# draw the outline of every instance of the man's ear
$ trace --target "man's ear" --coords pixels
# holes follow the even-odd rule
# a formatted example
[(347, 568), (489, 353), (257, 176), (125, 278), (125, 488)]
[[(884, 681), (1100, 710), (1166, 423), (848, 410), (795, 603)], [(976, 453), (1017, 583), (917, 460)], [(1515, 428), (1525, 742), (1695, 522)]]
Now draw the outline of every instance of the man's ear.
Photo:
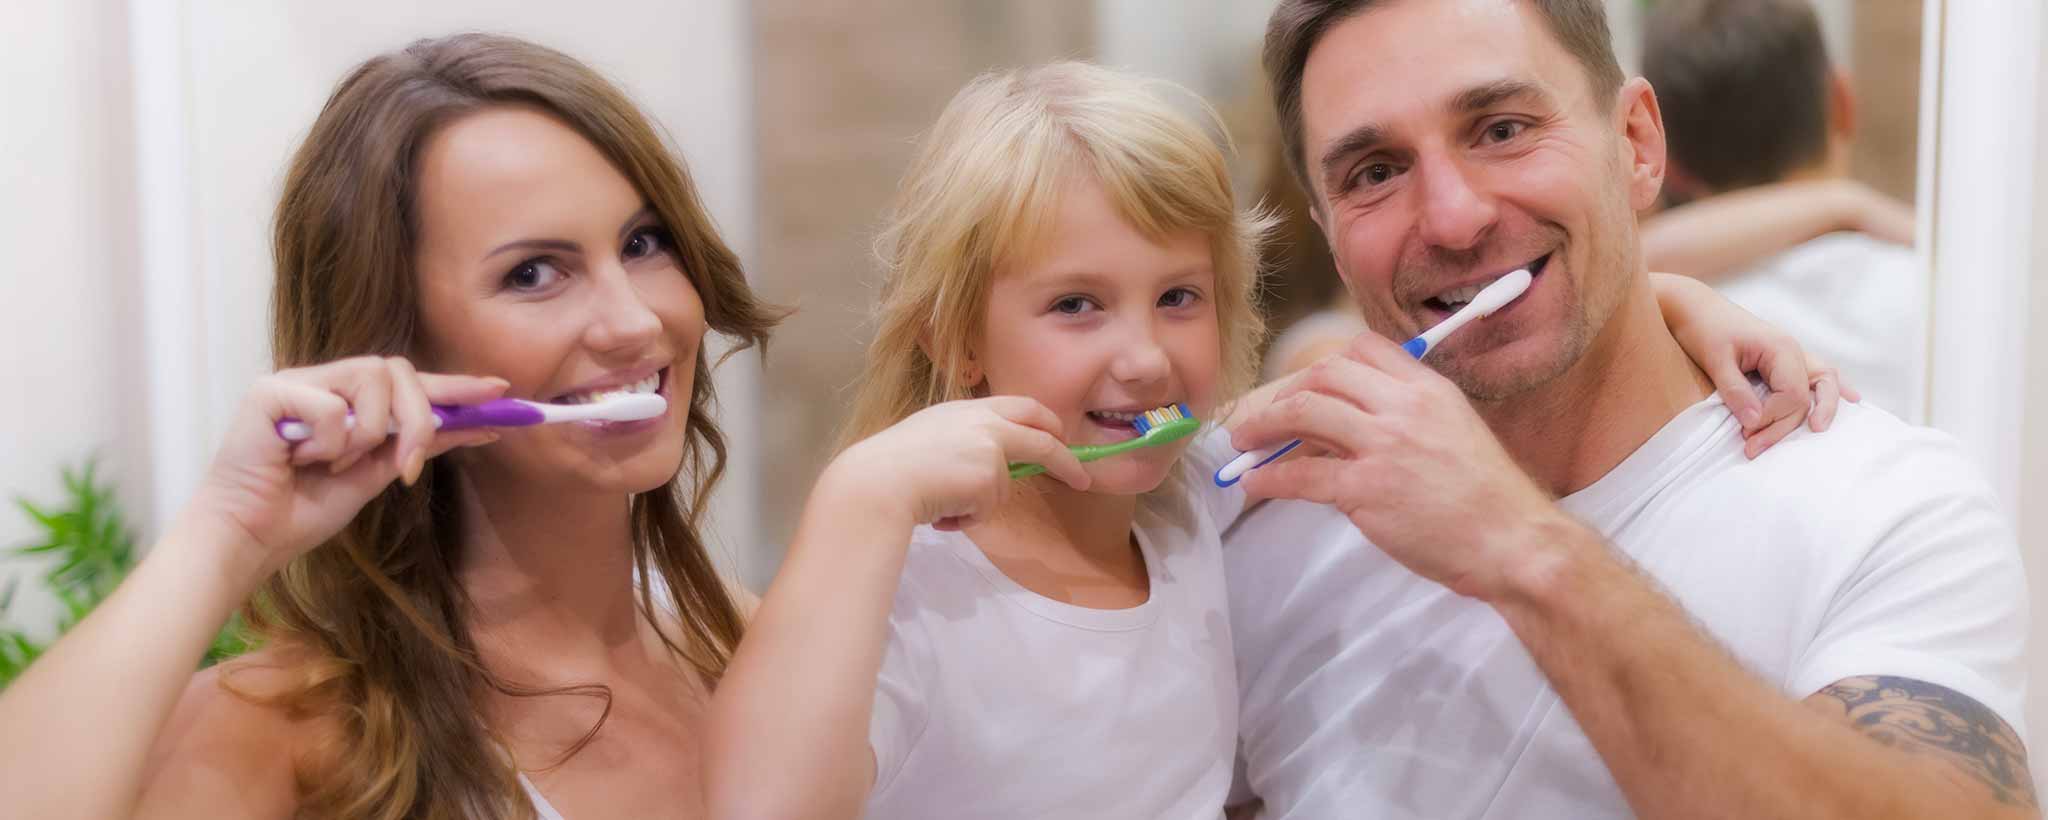
[(1846, 73), (1838, 67), (1831, 67), (1828, 78), (1829, 128), (1831, 136), (1844, 144), (1853, 138), (1859, 125), (1858, 103), (1855, 97), (1852, 85)]
[(1654, 92), (1647, 80), (1637, 77), (1625, 82), (1618, 94), (1616, 108), (1618, 131), (1626, 153), (1630, 202), (1633, 211), (1640, 213), (1652, 207), (1656, 202), (1667, 172), (1668, 147), (1660, 108)]

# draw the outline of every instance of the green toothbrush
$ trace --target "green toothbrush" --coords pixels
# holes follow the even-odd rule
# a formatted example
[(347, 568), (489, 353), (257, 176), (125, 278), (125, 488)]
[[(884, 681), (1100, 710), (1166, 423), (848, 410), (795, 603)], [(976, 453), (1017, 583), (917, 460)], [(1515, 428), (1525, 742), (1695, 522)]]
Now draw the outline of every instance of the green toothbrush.
[[(1139, 434), (1136, 438), (1108, 445), (1081, 445), (1068, 448), (1080, 462), (1088, 462), (1178, 440), (1195, 432), (1202, 425), (1185, 404), (1176, 404), (1146, 412), (1132, 421)], [(1045, 472), (1045, 468), (1037, 463), (1019, 463), (1009, 464), (1010, 478), (1024, 478)]]

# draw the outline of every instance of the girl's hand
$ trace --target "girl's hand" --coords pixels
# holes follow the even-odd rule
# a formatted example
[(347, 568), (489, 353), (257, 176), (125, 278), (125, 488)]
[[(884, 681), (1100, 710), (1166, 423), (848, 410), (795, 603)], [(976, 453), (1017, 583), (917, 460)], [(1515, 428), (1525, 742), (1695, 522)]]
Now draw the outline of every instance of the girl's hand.
[(861, 494), (877, 511), (899, 516), (911, 526), (929, 523), (946, 530), (963, 529), (982, 521), (1002, 504), (1013, 483), (1007, 472), (1010, 461), (1044, 464), (1050, 476), (1076, 489), (1086, 489), (1091, 478), (1059, 438), (1061, 427), (1055, 414), (1035, 400), (1014, 395), (949, 402), (929, 407), (844, 451), (828, 469), (828, 480), (836, 490)]
[[(1742, 425), (1746, 456), (1754, 458), (1778, 442), (1804, 422), (1816, 432), (1827, 430), (1842, 398), (1855, 402), (1861, 395), (1843, 382), (1835, 368), (1806, 352), (1797, 340), (1722, 297), (1706, 285), (1688, 277), (1651, 274), (1667, 325), (1688, 356), (1709, 376), (1721, 398)], [(1746, 374), (1756, 371), (1768, 386), (1768, 394), (1759, 400)]]

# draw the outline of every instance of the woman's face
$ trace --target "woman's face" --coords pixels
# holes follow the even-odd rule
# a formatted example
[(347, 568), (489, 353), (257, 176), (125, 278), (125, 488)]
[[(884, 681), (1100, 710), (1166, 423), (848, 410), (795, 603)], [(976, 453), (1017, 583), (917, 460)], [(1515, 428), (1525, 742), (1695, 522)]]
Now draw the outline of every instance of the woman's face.
[(421, 370), (498, 376), (511, 382), (506, 396), (553, 403), (590, 401), (613, 391), (656, 392), (670, 399), (667, 414), (649, 421), (614, 424), (566, 423), (503, 430), (502, 441), (470, 454), (472, 468), (511, 480), (614, 493), (636, 493), (666, 484), (679, 469), (686, 447), (687, 408), (705, 325), (702, 303), (674, 253), (669, 232), (634, 185), (582, 136), (540, 109), (504, 105), (469, 114), (437, 130), (418, 158), (417, 200)]

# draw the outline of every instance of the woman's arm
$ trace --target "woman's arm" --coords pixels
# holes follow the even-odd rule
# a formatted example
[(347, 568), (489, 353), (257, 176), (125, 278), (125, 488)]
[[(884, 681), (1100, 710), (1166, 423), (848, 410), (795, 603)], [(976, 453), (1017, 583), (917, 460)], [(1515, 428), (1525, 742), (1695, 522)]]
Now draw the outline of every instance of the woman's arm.
[[(23, 817), (127, 818), (135, 815), (146, 779), (156, 773), (149, 756), (210, 642), (233, 609), (284, 562), (332, 536), (374, 494), (402, 475), (414, 478), (424, 461), (454, 447), (492, 440), (490, 431), (434, 432), (429, 400), (460, 403), (494, 399), (504, 388), (504, 381), (416, 373), (401, 360), (364, 358), (281, 372), (265, 378), (251, 390), (191, 501), (127, 580), (0, 695), (0, 806)], [(287, 415), (312, 424), (315, 438), (294, 445), (280, 440), (274, 426)], [(167, 811), (204, 813), (204, 805), (167, 807)], [(352, 407), (359, 423), (352, 431), (343, 423)], [(387, 442), (393, 424), (403, 431)]]

